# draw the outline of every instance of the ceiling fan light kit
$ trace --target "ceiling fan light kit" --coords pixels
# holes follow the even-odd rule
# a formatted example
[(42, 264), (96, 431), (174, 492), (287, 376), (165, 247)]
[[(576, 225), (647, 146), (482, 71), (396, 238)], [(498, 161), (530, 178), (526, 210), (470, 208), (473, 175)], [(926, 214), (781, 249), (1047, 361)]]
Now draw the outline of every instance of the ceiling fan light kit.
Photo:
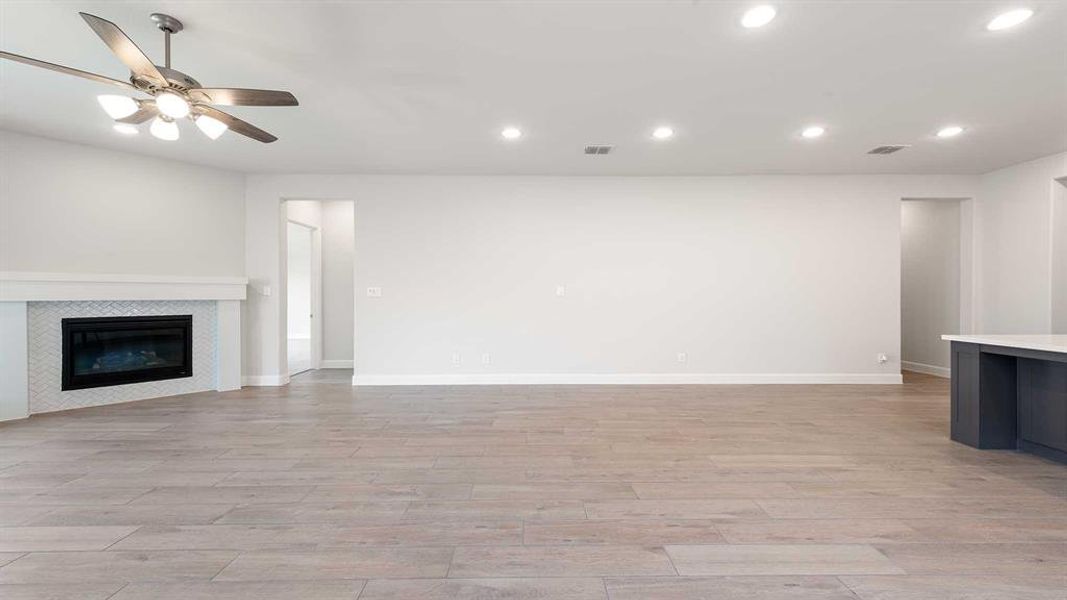
[(198, 128), (208, 137), (213, 140), (218, 138), (229, 128), (226, 124), (214, 118), (204, 115), (196, 115), (194, 121)]
[(180, 131), (176, 123), (167, 117), (160, 115), (154, 119), (150, 127), (150, 133), (157, 138), (166, 141), (175, 141), (179, 139), (180, 135)]
[(190, 111), (189, 103), (182, 97), (172, 92), (161, 92), (156, 98), (156, 104), (159, 111), (165, 115), (174, 119), (184, 118), (189, 115)]
[(215, 108), (211, 105), (236, 106), (297, 106), (299, 101), (288, 91), (232, 88), (206, 88), (190, 76), (171, 67), (171, 36), (185, 29), (181, 21), (169, 15), (154, 12), (150, 17), (165, 35), (165, 58), (163, 66), (154, 64), (120, 28), (110, 21), (85, 13), (79, 13), (89, 26), (130, 70), (129, 83), (104, 76), (0, 50), (1, 58), (124, 88), (129, 92), (146, 94), (152, 98), (138, 99), (114, 94), (100, 95), (97, 99), (103, 109), (117, 124), (126, 126), (123, 131), (151, 120), (150, 133), (161, 140), (173, 141), (179, 139), (180, 133), (176, 120), (189, 118), (204, 135), (213, 140), (217, 139), (228, 130), (264, 143), (275, 142), (277, 137), (236, 117)]
[(127, 96), (115, 95), (101, 95), (97, 97), (99, 103), (103, 109), (112, 119), (117, 120), (125, 118), (137, 112), (139, 108), (137, 101)]

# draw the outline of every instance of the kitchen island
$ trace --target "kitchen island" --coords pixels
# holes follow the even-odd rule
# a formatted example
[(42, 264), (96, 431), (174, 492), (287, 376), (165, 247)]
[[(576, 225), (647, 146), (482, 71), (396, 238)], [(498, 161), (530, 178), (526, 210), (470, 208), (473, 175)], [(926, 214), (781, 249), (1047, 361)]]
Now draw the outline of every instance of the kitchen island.
[(941, 339), (951, 341), (951, 439), (979, 449), (1016, 449), (1037, 454), (1059, 462), (1067, 463), (1067, 335), (943, 335)]

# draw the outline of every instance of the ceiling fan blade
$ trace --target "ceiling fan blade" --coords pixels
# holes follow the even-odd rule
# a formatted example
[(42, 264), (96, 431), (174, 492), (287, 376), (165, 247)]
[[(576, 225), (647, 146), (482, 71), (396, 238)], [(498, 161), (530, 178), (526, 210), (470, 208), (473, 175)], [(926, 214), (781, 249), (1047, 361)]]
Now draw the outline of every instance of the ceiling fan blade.
[(113, 85), (124, 88), (128, 90), (139, 91), (136, 87), (129, 83), (100, 75), (60, 65), (23, 56), (3, 51), (0, 51), (0, 57), (25, 64), (80, 77), (94, 81)]
[(138, 111), (124, 118), (116, 119), (116, 122), (121, 123), (134, 124), (134, 125), (143, 123), (159, 115), (159, 111), (154, 101), (145, 101), (140, 103), (140, 107)]
[(211, 117), (227, 125), (231, 131), (251, 138), (264, 143), (270, 143), (276, 141), (277, 137), (229, 114), (207, 106), (197, 106), (196, 109), (200, 114)]
[(130, 70), (136, 78), (148, 80), (161, 86), (167, 86), (166, 79), (156, 66), (118, 26), (109, 21), (87, 13), (79, 13), (88, 24), (109, 47), (112, 51)]
[(230, 88), (197, 88), (189, 92), (194, 95), (203, 94), (206, 98), (204, 102), (217, 105), (238, 106), (297, 106), (299, 101), (288, 91)]

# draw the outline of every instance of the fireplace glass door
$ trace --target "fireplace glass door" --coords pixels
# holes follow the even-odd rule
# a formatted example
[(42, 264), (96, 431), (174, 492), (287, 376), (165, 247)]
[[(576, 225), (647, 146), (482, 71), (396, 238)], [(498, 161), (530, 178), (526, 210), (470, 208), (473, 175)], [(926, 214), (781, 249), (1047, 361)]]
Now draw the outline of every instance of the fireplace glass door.
[(70, 390), (186, 377), (192, 377), (192, 315), (170, 316), (82, 318), (70, 318), (62, 320), (63, 349), (62, 390)]

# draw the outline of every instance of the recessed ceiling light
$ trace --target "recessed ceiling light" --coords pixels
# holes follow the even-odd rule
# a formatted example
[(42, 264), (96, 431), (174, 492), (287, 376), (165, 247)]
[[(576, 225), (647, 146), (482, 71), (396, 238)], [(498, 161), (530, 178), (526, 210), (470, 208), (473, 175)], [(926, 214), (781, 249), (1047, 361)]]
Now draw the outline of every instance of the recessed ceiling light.
[(668, 139), (674, 135), (673, 129), (669, 127), (664, 126), (656, 128), (653, 132), (652, 135), (655, 139), (662, 140)]
[(987, 25), (987, 30), (992, 31), (996, 31), (1010, 28), (1020, 24), (1029, 19), (1033, 14), (1033, 10), (1024, 8), (1009, 11), (1001, 14), (990, 21)]
[(758, 28), (766, 25), (774, 19), (776, 15), (776, 10), (773, 6), (767, 5), (760, 5), (748, 10), (743, 16), (741, 20), (742, 26), (746, 28)]
[(813, 139), (820, 137), (825, 134), (825, 128), (818, 126), (809, 126), (803, 130), (801, 134), (804, 138)]
[(501, 131), (501, 136), (506, 139), (511, 140), (519, 139), (522, 135), (522, 131), (515, 127), (507, 127)]
[(940, 129), (937, 133), (938, 138), (949, 138), (957, 136), (961, 134), (965, 130), (959, 126), (947, 126)]
[(134, 125), (130, 124), (122, 123), (118, 123), (113, 126), (113, 129), (117, 132), (126, 135), (135, 135), (139, 133), (139, 130)]

